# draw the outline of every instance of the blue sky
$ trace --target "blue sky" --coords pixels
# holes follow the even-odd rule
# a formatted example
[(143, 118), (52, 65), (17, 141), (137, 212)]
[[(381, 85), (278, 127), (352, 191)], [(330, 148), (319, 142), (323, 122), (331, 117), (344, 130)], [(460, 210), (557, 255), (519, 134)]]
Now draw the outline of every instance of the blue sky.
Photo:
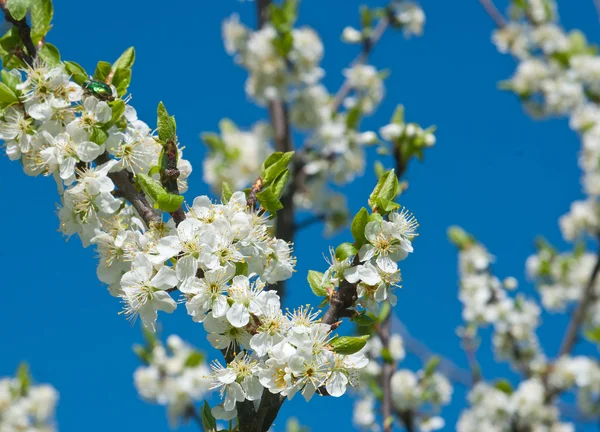
[[(386, 123), (397, 103), (404, 103), (408, 121), (438, 125), (437, 146), (428, 152), (424, 164), (413, 163), (407, 174), (411, 187), (401, 201), (418, 217), (421, 227), (414, 254), (402, 264), (404, 283), (395, 311), (412, 332), (432, 349), (465, 367), (466, 363), (454, 330), (462, 322), (457, 298), (456, 251), (446, 242), (446, 228), (457, 223), (474, 233), (498, 258), (494, 269), (500, 277), (517, 276), (524, 291), (534, 294), (524, 278), (524, 261), (533, 251), (533, 241), (538, 234), (563, 247), (556, 221), (581, 194), (576, 154), (580, 144), (564, 120), (534, 121), (525, 114), (515, 96), (497, 90), (497, 82), (510, 76), (515, 67), (512, 58), (498, 54), (489, 40), (493, 25), (476, 0), (453, 2), (421, 0), (427, 17), (424, 37), (407, 41), (400, 33), (387, 33), (371, 59), (377, 67), (391, 69), (386, 98), (377, 113), (364, 123), (375, 130)], [(2, 158), (0, 179), (2, 235), (0, 258), (5, 295), (0, 305), (0, 376), (11, 375), (21, 360), (27, 360), (37, 381), (52, 383), (60, 392), (58, 420), (61, 431), (168, 430), (164, 409), (139, 401), (131, 377), (138, 363), (130, 347), (141, 340), (141, 330), (117, 314), (121, 304), (109, 296), (95, 276), (96, 260), (92, 249), (82, 249), (77, 238), (66, 242), (57, 231), (56, 188), (51, 179), (25, 177), (19, 165)], [(177, 119), (178, 134), (194, 167), (187, 199), (209, 192), (200, 175), (204, 150), (199, 139), (200, 132), (216, 130), (219, 119), (227, 116), (243, 127), (265, 118), (265, 110), (251, 105), (243, 91), (245, 73), (233, 63), (221, 45), (220, 20), (236, 11), (247, 24), (255, 22), (254, 3), (234, 0), (208, 1), (124, 1), (104, 6), (97, 2), (62, 0), (55, 3), (55, 26), (48, 39), (60, 49), (63, 59), (77, 61), (90, 71), (98, 60), (114, 60), (126, 47), (134, 45), (138, 51), (130, 93), (141, 118), (154, 125), (156, 105), (162, 100)], [(338, 41), (344, 25), (358, 25), (358, 4), (379, 5), (384, 1), (334, 0), (304, 0), (299, 23), (313, 26), (322, 36), (325, 46), (325, 84), (333, 92), (342, 82), (341, 70), (350, 62), (358, 49)], [(310, 227), (297, 240), (298, 271), (290, 284), (288, 306), (314, 301), (304, 279), (308, 270), (326, 268), (322, 256), (329, 246), (349, 239), (347, 231), (331, 239), (322, 239), (320, 227)], [(318, 398), (307, 404), (299, 398), (285, 405), (277, 424), (294, 415), (315, 430), (351, 430), (351, 402), (346, 399)], [(562, 22), (567, 28), (580, 27), (592, 41), (599, 42), (600, 28), (592, 0), (562, 1), (558, 1)], [(176, 333), (197, 346), (207, 347), (204, 331), (180, 310), (172, 316), (161, 315), (164, 335)], [(544, 315), (540, 336), (550, 356), (556, 354), (566, 318)], [(348, 189), (354, 211), (364, 205), (375, 180), (371, 169)], [(487, 340), (479, 352), (485, 378), (514, 377), (505, 365), (496, 366)], [(451, 430), (465, 401), (465, 390), (457, 387), (452, 405), (443, 412)], [(407, 358), (406, 366), (417, 366), (415, 359)]]

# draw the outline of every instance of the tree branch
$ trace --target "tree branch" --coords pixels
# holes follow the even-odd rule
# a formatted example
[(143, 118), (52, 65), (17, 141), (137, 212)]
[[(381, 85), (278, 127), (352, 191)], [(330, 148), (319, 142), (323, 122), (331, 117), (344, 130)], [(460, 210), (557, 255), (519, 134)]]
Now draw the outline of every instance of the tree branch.
[(33, 66), (33, 60), (37, 53), (35, 45), (31, 37), (31, 27), (27, 23), (26, 18), (18, 20), (12, 17), (6, 6), (5, 0), (0, 0), (0, 9), (2, 9), (6, 21), (14, 26), (18, 31), (21, 39), (26, 50), (22, 55), (16, 55), (20, 58), (29, 66)]
[[(389, 19), (386, 17), (382, 17), (379, 21), (371, 36), (364, 41), (362, 52), (352, 61), (351, 66), (367, 63), (366, 62), (369, 56), (383, 35), (389, 24)], [(346, 79), (341, 87), (336, 94), (332, 104), (332, 111), (335, 112), (339, 109), (343, 101), (348, 95), (352, 89), (349, 79)]]
[[(161, 222), (161, 216), (155, 211), (147, 200), (144, 194), (136, 189), (132, 179), (127, 171), (123, 170), (107, 174), (108, 176), (113, 182), (118, 189), (119, 195), (125, 198), (136, 210), (148, 227), (153, 223)], [(99, 165), (100, 165), (109, 161), (108, 153), (105, 152), (94, 161)]]
[[(178, 156), (178, 148), (175, 139), (169, 139), (164, 145), (164, 153), (166, 160), (166, 166), (164, 170), (161, 170), (160, 177), (161, 183), (169, 193), (176, 195), (180, 195), (177, 180), (180, 176), (180, 172), (177, 166)], [(183, 203), (176, 211), (170, 213), (177, 227), (186, 217), (183, 208)]]
[[(381, 408), (383, 423), (383, 428), (384, 432), (391, 432), (393, 423), (392, 418), (393, 411), (392, 404), (392, 398), (391, 379), (396, 367), (394, 363), (384, 359), (381, 377), (381, 384), (383, 392), (383, 398)], [(377, 330), (377, 333), (384, 347), (389, 350), (389, 341), (391, 334), (391, 318), (392, 314), (389, 314)]]
[(495, 5), (492, 0), (479, 0), (481, 4), (486, 12), (492, 19), (498, 28), (502, 28), (506, 26), (506, 20), (502, 14)]
[(568, 355), (572, 350), (576, 341), (578, 332), (585, 317), (588, 308), (595, 298), (594, 292), (595, 284), (600, 268), (600, 248), (597, 253), (597, 260), (580, 301), (572, 316), (562, 341), (558, 356)]

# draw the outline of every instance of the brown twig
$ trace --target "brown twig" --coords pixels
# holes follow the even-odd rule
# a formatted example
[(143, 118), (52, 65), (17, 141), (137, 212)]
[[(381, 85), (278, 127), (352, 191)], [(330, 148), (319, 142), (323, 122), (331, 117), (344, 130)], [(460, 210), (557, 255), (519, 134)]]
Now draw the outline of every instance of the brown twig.
[[(161, 170), (160, 177), (161, 183), (170, 194), (179, 195), (178, 185), (177, 181), (180, 175), (180, 172), (177, 166), (178, 158), (178, 150), (175, 138), (167, 140), (164, 144), (164, 154), (166, 162), (165, 170)], [(176, 211), (170, 213), (177, 227), (186, 217), (182, 205)]]
[(27, 23), (26, 18), (16, 20), (9, 12), (5, 1), (0, 1), (0, 9), (2, 9), (6, 21), (14, 26), (18, 31), (21, 39), (26, 50), (22, 55), (18, 55), (27, 65), (32, 66), (33, 64), (33, 60), (37, 53), (36, 48), (31, 36), (31, 27)]
[[(108, 176), (113, 182), (118, 189), (118, 194), (126, 199), (136, 210), (148, 227), (153, 223), (161, 222), (161, 216), (155, 211), (147, 200), (144, 194), (136, 189), (132, 179), (127, 171), (123, 170), (107, 174)], [(110, 160), (107, 152), (97, 158), (95, 162), (100, 165)]]
[(479, 0), (484, 9), (487, 13), (492, 19), (498, 28), (502, 28), (506, 26), (506, 20), (502, 14), (495, 5), (492, 0)]
[(256, 205), (257, 199), (257, 193), (260, 192), (263, 186), (263, 180), (260, 176), (258, 178), (252, 186), (249, 194), (247, 200), (247, 207), (250, 209), (254, 209)]
[(580, 301), (572, 316), (562, 341), (558, 356), (568, 355), (572, 350), (576, 341), (578, 332), (583, 322), (588, 308), (594, 299), (595, 284), (600, 268), (600, 249), (597, 253), (596, 263), (585, 288)]
[[(381, 410), (383, 422), (383, 432), (391, 432), (393, 423), (391, 420), (393, 412), (392, 401), (391, 379), (396, 367), (395, 363), (384, 359), (381, 377), (381, 383), (383, 394), (383, 399), (381, 405)], [(389, 345), (391, 333), (391, 315), (390, 313), (377, 329), (377, 334), (382, 342), (382, 346), (389, 350)]]

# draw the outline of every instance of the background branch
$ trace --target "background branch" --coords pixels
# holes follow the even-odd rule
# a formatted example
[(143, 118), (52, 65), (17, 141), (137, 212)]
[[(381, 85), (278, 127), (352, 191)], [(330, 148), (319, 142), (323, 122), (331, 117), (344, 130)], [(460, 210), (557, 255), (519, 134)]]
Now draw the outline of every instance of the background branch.
[(498, 28), (502, 28), (506, 26), (506, 21), (502, 13), (498, 9), (493, 2), (493, 0), (479, 0), (481, 4), (487, 13), (492, 19)]
[(600, 270), (600, 248), (598, 249), (596, 263), (586, 286), (584, 292), (580, 301), (572, 316), (562, 341), (558, 356), (568, 355), (572, 350), (577, 339), (577, 335), (585, 317), (588, 308), (595, 298), (594, 290), (597, 277)]

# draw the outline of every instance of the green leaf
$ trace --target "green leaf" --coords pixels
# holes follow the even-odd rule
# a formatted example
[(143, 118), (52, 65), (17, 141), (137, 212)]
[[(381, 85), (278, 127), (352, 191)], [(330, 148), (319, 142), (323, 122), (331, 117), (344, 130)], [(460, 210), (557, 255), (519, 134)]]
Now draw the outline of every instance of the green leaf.
[(133, 349), (134, 353), (138, 356), (141, 362), (148, 365), (151, 363), (152, 359), (152, 354), (150, 350), (138, 344), (134, 344)]
[(463, 250), (475, 243), (474, 237), (469, 234), (460, 227), (458, 226), (452, 226), (448, 228), (447, 234), (449, 241), (456, 246), (459, 250)]
[(361, 5), (360, 10), (361, 24), (363, 28), (367, 28), (371, 27), (373, 19), (373, 16), (371, 11), (369, 7), (365, 5)]
[(404, 106), (402, 105), (398, 105), (392, 117), (391, 122), (397, 124), (403, 124), (404, 122)]
[(214, 133), (204, 133), (200, 136), (205, 145), (212, 151), (225, 153), (226, 146), (224, 142), (218, 134)]
[(319, 297), (325, 297), (328, 293), (325, 287), (323, 287), (322, 282), (324, 274), (320, 272), (309, 270), (307, 280), (313, 293)]
[(188, 357), (186, 360), (184, 365), (185, 367), (194, 368), (200, 365), (204, 360), (204, 356), (201, 352), (197, 351), (193, 351)]
[(369, 214), (367, 210), (363, 207), (356, 215), (353, 220), (351, 224), (351, 231), (357, 248), (359, 248), (367, 242), (365, 235), (365, 228), (369, 220)]
[(291, 151), (292, 152), (276, 152), (270, 155), (265, 161), (261, 170), (261, 176), (263, 179), (263, 183), (266, 187), (272, 182), (286, 169), (292, 158), (295, 152)]
[(97, 64), (95, 71), (93, 76), (94, 80), (104, 82), (111, 72), (111, 67), (110, 63), (103, 61), (99, 61)]
[(596, 327), (591, 329), (587, 329), (584, 331), (584, 335), (587, 340), (594, 343), (600, 343), (600, 327)]
[(291, 51), (293, 46), (293, 36), (291, 31), (286, 31), (277, 38), (273, 40), (273, 44), (276, 49), (278, 53), (281, 57), (286, 58)]
[(26, 395), (31, 384), (31, 376), (29, 368), (27, 363), (23, 362), (19, 365), (16, 375), (17, 380), (18, 379), (20, 387), (20, 395)]
[(74, 62), (70, 61), (64, 61), (65, 68), (72, 78), (77, 84), (81, 85), (88, 80), (88, 75), (84, 68), (78, 64)]
[(377, 208), (377, 203), (379, 199), (383, 200), (382, 202), (394, 200), (397, 194), (399, 186), (399, 182), (394, 169), (393, 169), (386, 172), (379, 180), (369, 198), (369, 203), (372, 208), (375, 209)]
[(506, 394), (510, 395), (513, 393), (513, 389), (512, 385), (508, 380), (504, 379), (499, 379), (494, 383), (494, 387), (499, 390), (505, 393)]
[(8, 71), (4, 69), (0, 70), (0, 76), (3, 83), (16, 94), (18, 93), (16, 86), (20, 83), (20, 81), (19, 76), (8, 72)]
[(135, 59), (135, 51), (134, 47), (130, 47), (123, 52), (123, 53), (112, 66), (112, 70), (116, 72), (117, 70), (124, 69), (129, 69), (133, 66)]
[(57, 48), (53, 45), (49, 43), (45, 43), (38, 51), (38, 55), (46, 61), (48, 65), (53, 67), (59, 65), (61, 61), (60, 60), (60, 54)]
[(382, 305), (380, 311), (379, 316), (377, 319), (378, 322), (382, 322), (386, 320), (388, 317), (391, 311), (391, 307), (390, 303), (386, 301)]
[(90, 141), (91, 141), (99, 145), (101, 145), (107, 140), (108, 136), (108, 135), (103, 129), (98, 127), (94, 127), (90, 136)]
[(228, 182), (223, 181), (222, 184), (222, 202), (224, 203), (228, 203), (230, 199), (233, 194), (233, 191), (231, 187)]
[(145, 194), (151, 198), (155, 203), (155, 204), (160, 210), (172, 213), (178, 210), (183, 202), (183, 196), (168, 193), (161, 184), (147, 175), (139, 172), (136, 177), (136, 181)]
[(283, 193), (285, 186), (289, 180), (291, 175), (289, 169), (286, 169), (282, 172), (281, 172), (273, 182), (271, 187), (274, 193), (277, 197), (281, 197)]
[(16, 20), (21, 20), (25, 18), (28, 10), (31, 4), (31, 0), (6, 0), (6, 7), (10, 13), (11, 16)]
[(393, 201), (385, 199), (379, 198), (378, 197), (375, 207), (376, 207), (378, 212), (382, 214), (387, 214), (392, 211), (400, 207), (401, 206), (397, 203)]
[(19, 101), (17, 96), (10, 87), (3, 82), (0, 82), (0, 103), (7, 104), (11, 104)]
[(339, 260), (343, 260), (351, 256), (355, 255), (358, 251), (354, 245), (348, 242), (347, 242), (340, 244), (336, 249), (335, 253), (335, 257)]
[(373, 325), (375, 321), (363, 311), (363, 312), (355, 316), (350, 320), (354, 322), (359, 326), (364, 327), (367, 327)]
[(131, 81), (131, 69), (117, 69), (114, 74), (111, 82), (115, 87), (117, 89), (117, 93), (119, 97), (124, 96), (127, 92), (127, 90)]
[(346, 119), (346, 124), (348, 129), (352, 130), (357, 129), (358, 125), (359, 125), (362, 113), (360, 106), (361, 105), (358, 105), (354, 107), (348, 112)]
[(238, 131), (237, 127), (233, 121), (227, 118), (223, 118), (219, 123), (219, 128), (222, 134), (227, 134), (234, 133)]
[(279, 198), (274, 192), (272, 188), (269, 187), (264, 189), (256, 194), (257, 198), (264, 209), (272, 214), (274, 214), (279, 210), (283, 208), (282, 204), (279, 200)]
[(365, 346), (368, 339), (369, 339), (369, 335), (355, 337), (345, 336), (340, 337), (331, 341), (331, 345), (336, 353), (344, 355), (350, 355), (355, 353), (361, 350)]
[(52, 0), (33, 0), (31, 7), (31, 18), (32, 38), (34, 43), (36, 43), (43, 39), (51, 28), (51, 23), (53, 16), (53, 7)]
[(126, 107), (126, 105), (124, 101), (120, 99), (118, 99), (110, 103), (112, 114), (110, 122), (110, 124), (114, 124), (121, 118), (125, 111)]
[(157, 121), (158, 127), (158, 134), (159, 138), (162, 142), (166, 142), (171, 140), (175, 140), (176, 136), (176, 125), (174, 117), (169, 115), (163, 103), (161, 101), (158, 106), (157, 113), (158, 117)]
[(205, 401), (201, 412), (201, 416), (204, 432), (217, 432), (216, 420), (212, 413), (211, 409), (209, 404)]
[(425, 366), (424, 373), (425, 377), (430, 377), (434, 374), (438, 367), (441, 362), (441, 361), (440, 357), (436, 356), (432, 356), (428, 361)]
[(391, 353), (388, 348), (383, 348), (381, 352), (381, 356), (385, 363), (392, 364), (394, 363), (393, 355), (392, 357)]
[(248, 264), (247, 260), (242, 262), (236, 262), (235, 265), (236, 269), (235, 274), (235, 276), (241, 275), (246, 276), (248, 276)]

